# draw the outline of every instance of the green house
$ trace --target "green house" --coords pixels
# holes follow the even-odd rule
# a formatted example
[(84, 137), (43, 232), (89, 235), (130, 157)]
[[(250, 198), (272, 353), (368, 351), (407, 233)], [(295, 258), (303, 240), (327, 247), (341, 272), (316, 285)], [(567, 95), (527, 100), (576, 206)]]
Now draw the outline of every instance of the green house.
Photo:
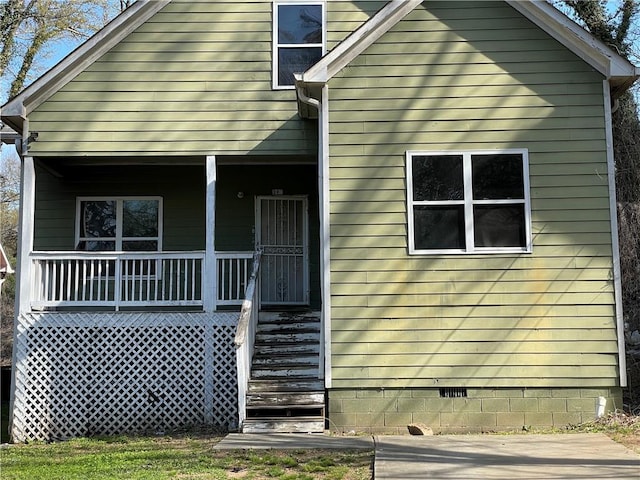
[(611, 118), (617, 99), (640, 75), (640, 71), (545, 2), (496, 1), (140, 0), (2, 108), (2, 121), (17, 132), (23, 168), (11, 433), (16, 441), (211, 425), (248, 432), (318, 431), (406, 433), (408, 424), (423, 423), (440, 432), (501, 430), (567, 425), (619, 408), (626, 379), (620, 289)]

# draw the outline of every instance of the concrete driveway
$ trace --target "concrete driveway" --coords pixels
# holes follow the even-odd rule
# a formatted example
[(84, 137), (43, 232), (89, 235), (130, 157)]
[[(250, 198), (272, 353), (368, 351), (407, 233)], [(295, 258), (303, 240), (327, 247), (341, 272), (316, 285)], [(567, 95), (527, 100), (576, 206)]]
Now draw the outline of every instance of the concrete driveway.
[(533, 435), (503, 435), (375, 436), (375, 480), (446, 479), (592, 479), (640, 480), (640, 456), (602, 434), (583, 434)]

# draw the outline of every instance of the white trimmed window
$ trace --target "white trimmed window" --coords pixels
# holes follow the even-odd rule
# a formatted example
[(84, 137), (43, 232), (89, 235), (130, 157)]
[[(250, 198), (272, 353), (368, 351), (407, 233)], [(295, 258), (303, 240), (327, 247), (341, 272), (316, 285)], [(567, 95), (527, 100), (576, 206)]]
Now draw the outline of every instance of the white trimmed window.
[(483, 253), (530, 252), (532, 247), (531, 240), (528, 159), (528, 152), (522, 148), (517, 150), (450, 152), (422, 152), (410, 151), (406, 154), (409, 254)]
[(123, 251), (127, 252), (144, 251), (162, 251), (162, 199), (158, 197), (79, 197), (77, 201), (76, 226), (76, 244), (78, 250), (93, 251)]
[(294, 88), (294, 74), (304, 72), (321, 58), (325, 50), (325, 7), (324, 2), (297, 1), (274, 1), (273, 23), (273, 85), (275, 89)]

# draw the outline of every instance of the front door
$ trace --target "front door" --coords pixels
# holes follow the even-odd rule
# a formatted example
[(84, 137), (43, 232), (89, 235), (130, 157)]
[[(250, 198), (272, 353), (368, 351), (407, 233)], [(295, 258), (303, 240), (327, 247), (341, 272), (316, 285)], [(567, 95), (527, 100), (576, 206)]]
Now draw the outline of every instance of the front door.
[(263, 250), (260, 272), (260, 300), (262, 306), (309, 305), (308, 233), (308, 205), (307, 198), (302, 196), (282, 196), (258, 196), (256, 206), (256, 245)]

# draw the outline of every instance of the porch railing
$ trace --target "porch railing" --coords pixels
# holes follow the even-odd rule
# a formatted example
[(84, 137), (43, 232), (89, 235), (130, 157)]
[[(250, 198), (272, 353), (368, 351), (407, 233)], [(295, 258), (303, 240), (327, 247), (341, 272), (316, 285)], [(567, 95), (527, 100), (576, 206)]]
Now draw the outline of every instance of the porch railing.
[(261, 255), (261, 251), (257, 250), (253, 255), (252, 269), (241, 310), (234, 342), (236, 346), (236, 360), (238, 383), (238, 403), (239, 423), (240, 429), (246, 417), (246, 396), (248, 389), (248, 384), (250, 377), (251, 363), (258, 320), (258, 290), (257, 286)]
[[(34, 310), (55, 307), (104, 307), (117, 309), (125, 307), (203, 307), (204, 268), (205, 253), (201, 251), (185, 252), (150, 252), (146, 253), (98, 252), (36, 252), (31, 255), (32, 264), (31, 279), (31, 305)], [(248, 280), (252, 256), (251, 252), (218, 252), (218, 278), (217, 305), (241, 305)]]
[(218, 288), (217, 301), (218, 305), (241, 305), (245, 297), (245, 291), (247, 287), (251, 271), (253, 254), (250, 252), (216, 252), (217, 262)]

